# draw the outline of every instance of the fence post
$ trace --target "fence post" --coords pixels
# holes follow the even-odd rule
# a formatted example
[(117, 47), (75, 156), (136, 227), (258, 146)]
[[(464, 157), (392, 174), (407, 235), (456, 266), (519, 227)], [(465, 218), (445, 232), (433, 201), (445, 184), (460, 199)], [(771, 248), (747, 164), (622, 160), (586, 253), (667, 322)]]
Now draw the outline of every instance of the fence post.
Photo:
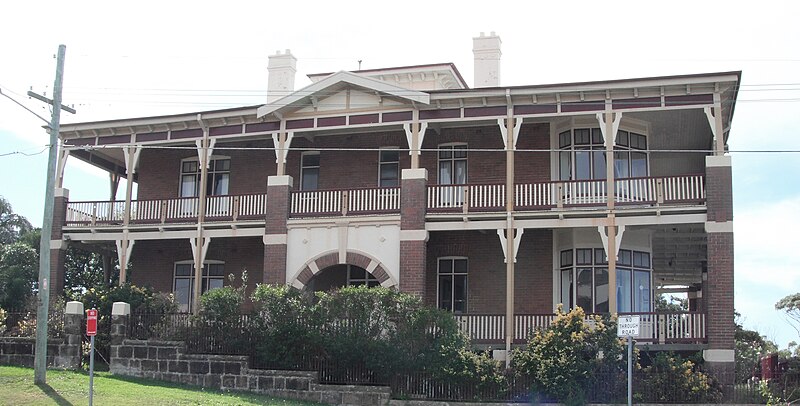
[(79, 369), (81, 366), (81, 354), (83, 330), (82, 324), (84, 312), (82, 303), (77, 301), (71, 301), (66, 303), (64, 319), (64, 330), (66, 347), (62, 357), (68, 360), (64, 366), (70, 369)]
[(112, 307), (111, 328), (111, 345), (120, 345), (123, 341), (126, 338), (130, 315), (130, 304), (123, 302), (114, 302)]

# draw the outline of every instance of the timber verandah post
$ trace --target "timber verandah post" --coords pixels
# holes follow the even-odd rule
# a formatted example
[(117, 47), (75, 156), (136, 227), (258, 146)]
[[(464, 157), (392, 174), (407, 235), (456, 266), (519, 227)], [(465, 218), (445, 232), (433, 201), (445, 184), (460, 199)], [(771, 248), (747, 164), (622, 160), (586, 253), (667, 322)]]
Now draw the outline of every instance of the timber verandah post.
[(197, 229), (196, 239), (190, 242), (192, 246), (194, 261), (194, 267), (195, 273), (192, 306), (192, 312), (199, 315), (199, 307), (202, 285), (203, 264), (209, 243), (209, 241), (203, 237), (203, 226), (205, 214), (206, 198), (207, 193), (206, 189), (209, 161), (209, 150), (210, 144), (208, 128), (203, 121), (201, 114), (197, 114), (197, 119), (203, 131), (203, 137), (198, 146), (199, 162), (201, 173), (198, 194)]

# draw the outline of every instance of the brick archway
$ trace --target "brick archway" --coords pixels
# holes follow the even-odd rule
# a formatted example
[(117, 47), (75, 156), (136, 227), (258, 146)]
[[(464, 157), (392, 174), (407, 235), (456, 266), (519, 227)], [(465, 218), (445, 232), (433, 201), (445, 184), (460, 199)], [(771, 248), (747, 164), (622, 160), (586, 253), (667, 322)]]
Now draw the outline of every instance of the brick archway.
[(335, 265), (346, 264), (357, 266), (364, 269), (375, 277), (380, 282), (382, 286), (389, 287), (397, 285), (397, 281), (391, 277), (381, 262), (365, 254), (352, 251), (347, 251), (345, 261), (340, 261), (340, 255), (338, 251), (331, 251), (321, 254), (305, 263), (303, 267), (289, 283), (294, 286), (301, 289), (305, 287), (314, 275), (327, 268)]

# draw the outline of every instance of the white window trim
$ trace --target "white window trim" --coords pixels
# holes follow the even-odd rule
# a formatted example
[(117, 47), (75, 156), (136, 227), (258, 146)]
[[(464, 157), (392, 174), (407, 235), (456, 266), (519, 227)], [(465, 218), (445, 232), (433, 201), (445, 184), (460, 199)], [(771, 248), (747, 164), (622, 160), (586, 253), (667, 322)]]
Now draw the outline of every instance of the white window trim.
[(309, 167), (304, 166), (304, 161), (306, 156), (315, 155), (320, 156), (320, 151), (306, 151), (301, 153), (300, 166), (300, 173), (299, 190), (304, 190), (303, 187), (304, 170), (307, 168), (318, 168), (317, 189), (319, 188), (319, 177), (321, 174), (321, 165), (319, 164), (315, 166), (307, 166)]
[[(439, 306), (441, 301), (440, 294), (439, 283), (441, 272), (440, 266), (441, 260), (465, 260), (467, 263), (467, 272), (461, 273), (450, 272), (445, 275), (455, 276), (456, 275), (465, 275), (467, 282), (467, 291), (464, 304), (465, 310), (462, 314), (468, 314), (469, 297), (469, 261), (468, 257), (464, 256), (443, 256), (441, 257), (437, 257), (436, 264), (437, 268), (436, 279), (436, 308), (440, 308)], [(455, 285), (453, 284), (453, 290)]]
[[(595, 264), (595, 250), (600, 249), (605, 249), (600, 245), (594, 245), (590, 244), (586, 245), (558, 248), (555, 253), (555, 265), (556, 273), (555, 278), (557, 282), (554, 287), (554, 306), (560, 303), (563, 305), (563, 310), (567, 312), (572, 309), (561, 299), (561, 272), (568, 267), (561, 267), (561, 253), (569, 249), (572, 253), (572, 265), (567, 268), (571, 269), (572, 281), (571, 294), (577, 306), (577, 269), (583, 267), (592, 269), (592, 312), (596, 304), (596, 282), (594, 269), (605, 267), (602, 265)], [(629, 269), (633, 271), (648, 271), (650, 274), (650, 312), (655, 312), (655, 307), (654, 297), (655, 293), (654, 282), (653, 255), (651, 251), (638, 248), (621, 247), (619, 251), (641, 252), (649, 254), (650, 258), (650, 267), (647, 269), (633, 266), (633, 253), (631, 260), (631, 265), (622, 265), (617, 262), (616, 266), (617, 270), (620, 268)], [(577, 265), (577, 249), (592, 249), (592, 265)], [(631, 274), (631, 283), (633, 287), (633, 274)], [(606, 263), (605, 268), (609, 268)], [(612, 312), (616, 312), (615, 308)]]
[[(370, 272), (363, 268), (365, 275), (365, 279), (353, 278), (351, 276), (351, 272), (353, 267), (361, 268), (350, 264), (346, 264), (347, 273), (346, 282), (346, 286), (350, 287), (351, 286), (365, 286), (369, 287), (369, 282), (373, 281), (378, 282), (377, 286), (380, 286), (380, 284), (376, 277), (370, 273)], [(352, 282), (363, 282), (363, 284), (353, 285)]]
[[(185, 162), (198, 162), (198, 170), (199, 168), (199, 158), (196, 156), (181, 159), (180, 163), (177, 196), (180, 197), (182, 190), (182, 179), (184, 175), (183, 166)], [(231, 156), (219, 155), (209, 155), (209, 161), (224, 160), (231, 160)], [(230, 168), (227, 172), (229, 175), (229, 183), (230, 181)]]
[[(397, 187), (400, 187), (401, 173), (400, 162), (399, 147), (395, 146), (385, 146), (379, 148), (378, 152), (377, 185), (379, 187), (383, 187), (381, 184), (381, 168), (384, 163), (381, 159), (383, 150), (398, 150), (398, 158), (396, 162), (397, 167), (398, 183)], [(386, 164), (396, 163), (394, 162), (386, 162)]]
[[(462, 146), (466, 147), (465, 152), (467, 153), (467, 157), (463, 158), (463, 160), (467, 162), (466, 167), (465, 180), (464, 184), (469, 184), (469, 158), (468, 143), (464, 142), (449, 142), (447, 143), (438, 144), (437, 149), (437, 165), (436, 169), (437, 179), (437, 184), (442, 186), (441, 180), (440, 167), (440, 163), (442, 160), (440, 157), (440, 149), (449, 147)], [(445, 159), (453, 163), (456, 159), (451, 157), (450, 159)], [(459, 185), (452, 183), (448, 185)], [(455, 176), (455, 172), (453, 170), (453, 176)], [(462, 160), (462, 158), (457, 159)]]
[[(192, 265), (192, 272), (195, 272), (194, 265), (195, 264), (194, 260), (183, 260), (179, 261), (175, 261), (173, 264), (172, 291), (173, 296), (176, 292), (177, 270), (177, 265)], [(215, 260), (207, 260), (203, 262), (203, 266), (215, 264), (221, 265), (225, 265), (225, 261)], [(190, 279), (192, 282), (192, 289), (194, 285), (195, 274), (190, 276), (180, 276), (181, 279)], [(192, 310), (194, 295), (190, 295), (189, 300), (188, 307), (190, 313)], [(223, 283), (223, 287), (225, 284), (225, 275), (221, 276)], [(201, 287), (202, 285), (202, 278), (204, 277), (201, 273)]]

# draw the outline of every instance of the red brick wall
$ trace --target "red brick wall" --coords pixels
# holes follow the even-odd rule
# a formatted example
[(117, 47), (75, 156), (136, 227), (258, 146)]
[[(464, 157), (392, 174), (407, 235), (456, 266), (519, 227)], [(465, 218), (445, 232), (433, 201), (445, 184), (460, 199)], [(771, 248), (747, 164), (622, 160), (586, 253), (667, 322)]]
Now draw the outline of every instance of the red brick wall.
[[(266, 183), (267, 177), (276, 173), (275, 155), (273, 151), (265, 150), (227, 150), (219, 148), (234, 147), (263, 148), (272, 146), (272, 141), (252, 141), (248, 142), (224, 143), (218, 141), (215, 147), (214, 155), (222, 155), (231, 157), (229, 194), (233, 195), (261, 193), (266, 193)], [(197, 158), (196, 149), (144, 149), (140, 156), (138, 174), (138, 194), (137, 198), (141, 200), (152, 199), (172, 198), (179, 196), (181, 165), (181, 160), (187, 158)]]
[(707, 331), (709, 348), (716, 349), (733, 349), (735, 328), (734, 319), (734, 300), (733, 233), (707, 233), (708, 279), (705, 284), (704, 289), (705, 302), (707, 314)]
[[(370, 149), (362, 151), (321, 151), (319, 189), (338, 189), (364, 187), (377, 187), (378, 181), (379, 147), (391, 146), (407, 150), (408, 146), (404, 131), (389, 131), (348, 135), (318, 136), (309, 139), (299, 136), (293, 139), (291, 147), (300, 149), (359, 148)], [(466, 142), (470, 148), (498, 150), (491, 152), (470, 151), (468, 161), (468, 183), (503, 183), (505, 179), (505, 152), (498, 125), (491, 126), (441, 129), (439, 134), (429, 127), (422, 147), (434, 149), (443, 143)], [(179, 195), (181, 159), (197, 157), (196, 149), (144, 149), (140, 157), (138, 175), (138, 199), (156, 199), (176, 197)], [(246, 151), (220, 149), (227, 147), (272, 147), (271, 140), (244, 142), (218, 142), (214, 154), (231, 156), (230, 194), (266, 193), (266, 178), (276, 173), (275, 155), (273, 151), (263, 150)], [(544, 181), (550, 178), (550, 154), (542, 152), (516, 152), (516, 180), (520, 182)], [(517, 149), (549, 149), (549, 126), (545, 124), (522, 124)], [(431, 151), (421, 153), (420, 166), (429, 170), (429, 184), (438, 184), (438, 153)], [(299, 189), (301, 156), (302, 151), (290, 150), (287, 159), (286, 174), (293, 176), (295, 189)], [(410, 168), (410, 156), (404, 150), (400, 155), (400, 168)]]
[[(409, 147), (403, 131), (373, 133), (327, 136), (317, 136), (310, 140), (302, 137), (294, 137), (291, 147), (302, 149), (304, 151), (290, 150), (287, 159), (287, 173), (294, 178), (295, 189), (299, 189), (300, 179), (301, 153), (309, 149), (342, 148), (355, 149), (362, 148), (370, 150), (358, 151), (320, 151), (320, 171), (318, 189), (338, 189), (368, 187), (378, 187), (378, 174), (379, 152), (375, 149), (388, 146), (404, 149)], [(407, 152), (401, 152), (399, 156), (401, 169), (410, 167), (410, 158)]]
[[(445, 143), (466, 143), (469, 149), (493, 149), (498, 151), (468, 151), (467, 182), (471, 184), (492, 183), (505, 183), (506, 169), (506, 152), (498, 125), (482, 127), (449, 128), (441, 130), (439, 134), (429, 128), (423, 143), (423, 149), (434, 149)], [(515, 182), (534, 182), (550, 180), (550, 154), (546, 152), (515, 152)], [(522, 124), (516, 149), (550, 149), (549, 124)], [(431, 151), (423, 151), (420, 157), (420, 166), (426, 168), (429, 174), (429, 185), (438, 184), (438, 153)]]
[[(174, 265), (175, 261), (193, 260), (189, 239), (183, 240), (149, 240), (137, 241), (133, 247), (132, 258), (132, 269), (129, 269), (129, 279), (134, 285), (147, 286), (159, 291), (172, 292), (173, 288)], [(225, 261), (226, 285), (230, 284), (227, 278), (227, 274), (233, 274), (237, 277), (234, 286), (239, 286), (241, 271), (246, 268), (248, 275), (248, 295), (257, 283), (261, 283), (263, 279), (263, 243), (260, 237), (238, 238), (216, 238), (211, 240), (205, 260), (212, 260)]]
[(732, 177), (731, 166), (726, 167), (706, 167), (706, 185), (707, 213), (708, 221), (712, 221), (721, 222), (733, 220), (732, 190)]
[[(488, 230), (486, 232), (472, 231), (433, 232), (428, 243), (426, 280), (427, 284), (425, 299), (431, 306), (436, 304), (437, 290), (437, 258), (447, 256), (459, 256), (468, 258), (468, 308), (470, 313), (490, 313), (505, 314), (506, 269), (501, 244), (495, 230)], [(515, 313), (552, 313), (552, 230), (526, 230), (521, 241), (515, 269)]]

